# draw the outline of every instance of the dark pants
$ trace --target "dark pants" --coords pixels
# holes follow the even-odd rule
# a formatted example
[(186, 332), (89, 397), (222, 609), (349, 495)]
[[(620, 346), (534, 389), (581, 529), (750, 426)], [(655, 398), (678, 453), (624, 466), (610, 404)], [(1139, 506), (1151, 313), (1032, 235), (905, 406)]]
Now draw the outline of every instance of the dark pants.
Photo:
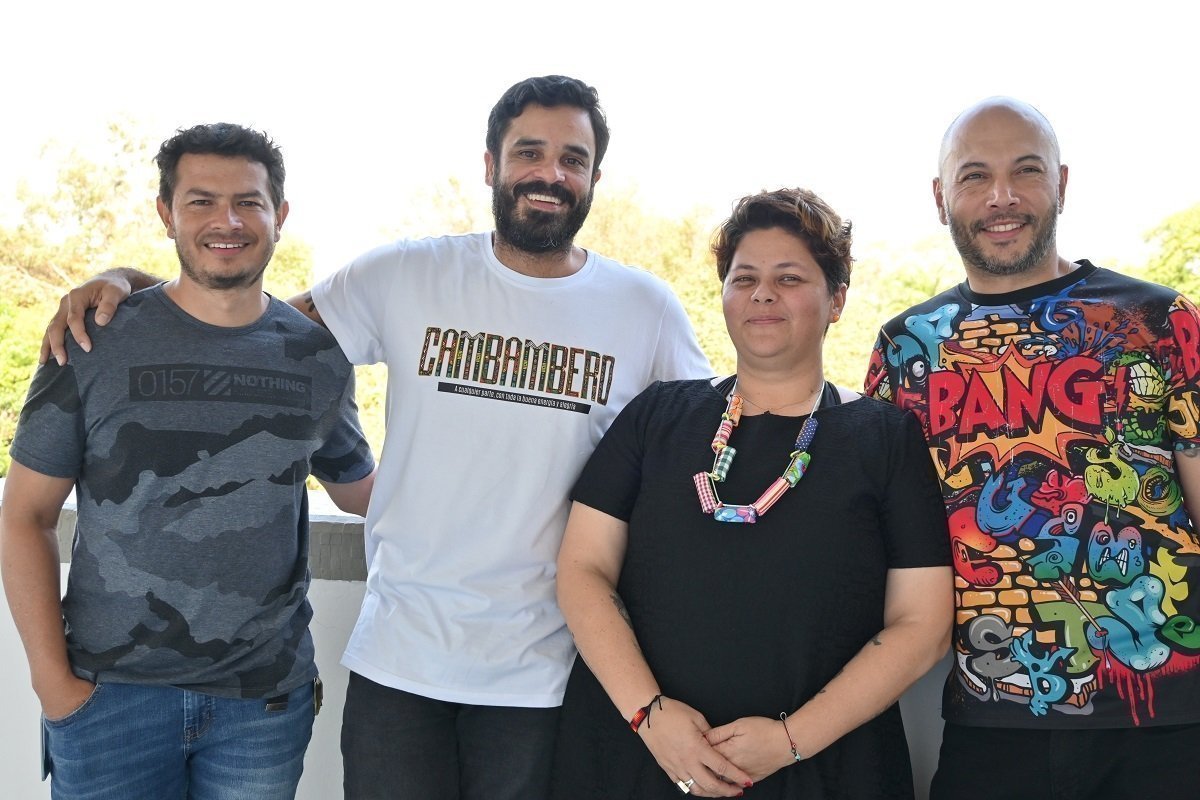
[(968, 727), (946, 723), (937, 770), (932, 785), (929, 800), (1134, 800), (1138, 798), (1190, 798), (1200, 796), (1200, 724), (1113, 729), (1041, 730)]
[(350, 672), (341, 735), (346, 800), (540, 800), (548, 795), (549, 776), (559, 709), (482, 706), (440, 701), (385, 687)]

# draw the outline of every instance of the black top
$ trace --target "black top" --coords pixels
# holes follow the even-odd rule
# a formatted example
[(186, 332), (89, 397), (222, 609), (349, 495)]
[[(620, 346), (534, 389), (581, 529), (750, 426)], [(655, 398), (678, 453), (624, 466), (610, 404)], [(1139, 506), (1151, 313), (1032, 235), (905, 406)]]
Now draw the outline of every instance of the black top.
[[(727, 398), (705, 380), (653, 384), (620, 414), (592, 456), (574, 490), (572, 499), (629, 522), (628, 545), (618, 588), (632, 618), (638, 641), (665, 695), (690, 703), (715, 727), (749, 714), (776, 718), (810, 700), (882, 627), (887, 570), (950, 564), (944, 509), (920, 428), (913, 416), (866, 397), (836, 406), (836, 391), (828, 392), (820, 410), (808, 474), (754, 525), (719, 523), (701, 511), (692, 475), (712, 468), (711, 443)], [(579, 658), (567, 688), (556, 768), (556, 797), (676, 797), (679, 790), (658, 767)], [(782, 771), (753, 787), (755, 797), (911, 797), (912, 788), (907, 749), (897, 706), (812, 759)], [(784, 470), (804, 417), (743, 416), (728, 443), (739, 452), (718, 492), (726, 504), (752, 504)]]

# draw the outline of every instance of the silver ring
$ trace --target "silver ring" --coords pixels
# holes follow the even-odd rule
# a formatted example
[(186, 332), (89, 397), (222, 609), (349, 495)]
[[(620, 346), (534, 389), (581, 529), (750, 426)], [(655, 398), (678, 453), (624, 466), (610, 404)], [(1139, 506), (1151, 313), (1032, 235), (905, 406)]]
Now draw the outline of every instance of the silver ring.
[(694, 779), (688, 778), (690, 779), (677, 781), (676, 784), (681, 791), (685, 794), (689, 794), (694, 783)]

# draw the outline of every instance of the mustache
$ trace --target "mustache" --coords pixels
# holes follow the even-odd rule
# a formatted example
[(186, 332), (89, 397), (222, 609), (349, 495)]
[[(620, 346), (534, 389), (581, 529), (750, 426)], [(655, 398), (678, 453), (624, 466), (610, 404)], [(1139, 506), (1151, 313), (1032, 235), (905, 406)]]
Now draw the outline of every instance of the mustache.
[(1020, 223), (1026, 225), (1035, 225), (1037, 222), (1037, 217), (1031, 214), (1021, 214), (1005, 213), (993, 215), (983, 220), (977, 221), (971, 225), (971, 233), (978, 233), (987, 227), (999, 224), (1014, 223)]
[(565, 187), (560, 184), (549, 184), (540, 180), (536, 180), (514, 186), (513, 191), (514, 199), (523, 195), (532, 194), (541, 194), (550, 196), (572, 206), (576, 205), (577, 197)]

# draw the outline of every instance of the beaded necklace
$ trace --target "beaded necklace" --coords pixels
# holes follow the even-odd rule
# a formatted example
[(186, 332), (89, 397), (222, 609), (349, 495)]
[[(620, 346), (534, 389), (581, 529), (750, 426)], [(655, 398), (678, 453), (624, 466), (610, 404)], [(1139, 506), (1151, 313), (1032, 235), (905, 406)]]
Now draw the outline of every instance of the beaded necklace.
[(785, 470), (754, 503), (747, 505), (729, 505), (722, 502), (717, 494), (716, 483), (725, 481), (737, 451), (727, 443), (734, 428), (739, 424), (743, 405), (743, 398), (736, 394), (736, 383), (729, 396), (727, 406), (711, 445), (715, 455), (711, 471), (695, 473), (693, 479), (704, 514), (711, 514), (716, 521), (753, 524), (803, 477), (811, 461), (811, 455), (807, 452), (815, 435), (818, 424), (816, 416), (827, 383), (823, 380), (811, 413), (802, 425), (795, 442), (788, 466)]

